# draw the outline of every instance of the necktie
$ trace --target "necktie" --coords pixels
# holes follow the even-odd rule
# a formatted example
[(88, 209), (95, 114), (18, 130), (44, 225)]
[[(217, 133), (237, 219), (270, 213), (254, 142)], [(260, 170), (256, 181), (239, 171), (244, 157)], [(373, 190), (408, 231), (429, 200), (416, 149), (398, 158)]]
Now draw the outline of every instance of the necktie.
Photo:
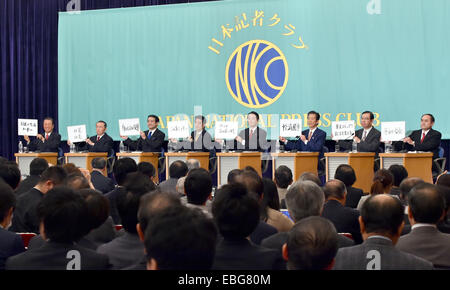
[(101, 137), (97, 136), (97, 142), (101, 139), (99, 138)]
[(363, 138), (362, 136), (362, 141), (365, 141), (367, 135), (367, 131), (365, 130), (364, 129)]
[(196, 132), (195, 142), (197, 142), (198, 139), (200, 135), (200, 133)]
[(425, 132), (422, 133), (421, 143), (423, 143), (423, 141), (425, 137)]
[(152, 134), (151, 130), (150, 132), (149, 130), (148, 138), (150, 139)]
[(250, 129), (249, 139), (251, 139), (253, 135), (253, 131), (254, 130)]
[(312, 130), (310, 130), (308, 136), (308, 141), (310, 141), (312, 134)]
[(47, 132), (46, 135), (45, 139), (48, 140), (49, 136)]

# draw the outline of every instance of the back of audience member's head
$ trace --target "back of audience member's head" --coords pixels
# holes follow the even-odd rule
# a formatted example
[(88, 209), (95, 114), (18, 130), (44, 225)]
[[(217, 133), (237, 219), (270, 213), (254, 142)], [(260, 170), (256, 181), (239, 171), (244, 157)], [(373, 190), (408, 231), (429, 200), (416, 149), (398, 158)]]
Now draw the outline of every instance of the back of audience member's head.
[(297, 181), (311, 181), (318, 185), (320, 188), (322, 185), (322, 183), (317, 174), (310, 172), (304, 172), (299, 178)]
[(326, 200), (331, 199), (344, 200), (346, 196), (346, 187), (344, 183), (340, 180), (336, 179), (332, 180), (330, 180), (324, 185), (323, 189), (325, 196)]
[(86, 201), (78, 194), (70, 188), (62, 186), (58, 186), (50, 190), (39, 203), (37, 208), (37, 212), (40, 222), (44, 225), (43, 233), (41, 230), (41, 234), (45, 238), (53, 242), (69, 244), (76, 242), (88, 233), (88, 209)]
[(446, 207), (445, 203), (445, 199), (441, 192), (438, 189), (436, 185), (426, 183), (422, 183), (414, 187), (410, 192), (408, 196), (408, 201), (409, 209), (416, 223), (420, 223), (437, 224), (443, 216)]
[(65, 171), (67, 175), (72, 174), (77, 174), (81, 176), (82, 176), (82, 173), (78, 167), (73, 163), (67, 163), (62, 166), (62, 167)]
[(234, 169), (230, 171), (227, 176), (227, 183), (240, 182), (240, 175), (242, 174), (243, 170), (239, 169)]
[(280, 165), (275, 171), (275, 179), (276, 185), (280, 188), (287, 188), (293, 181), (293, 176), (292, 172), (290, 168), (284, 165)]
[(100, 157), (96, 157), (91, 161), (91, 165), (93, 169), (97, 169), (101, 170), (105, 169), (107, 164), (106, 159)]
[(417, 177), (408, 177), (401, 182), (399, 187), (400, 189), (400, 198), (403, 200), (407, 201), (409, 193), (413, 187), (424, 182), (421, 178)]
[(51, 166), (42, 173), (39, 180), (38, 184), (42, 184), (45, 183), (50, 182), (55, 186), (64, 184), (65, 181), (67, 177), (67, 173), (66, 172), (62, 167), (58, 166)]
[(142, 232), (144, 232), (150, 220), (152, 215), (159, 211), (169, 207), (181, 206), (181, 202), (179, 198), (175, 195), (166, 192), (155, 190), (142, 196), (140, 202), (138, 212), (138, 222)]
[(346, 164), (342, 164), (337, 167), (334, 178), (341, 181), (345, 184), (346, 187), (350, 187), (355, 183), (356, 179), (356, 175), (354, 170), (350, 165)]
[(42, 158), (36, 158), (32, 160), (29, 167), (30, 171), (30, 175), (36, 176), (40, 176), (48, 167), (49, 169), (49, 165), (46, 159)]
[(184, 187), (186, 176), (182, 177), (180, 177), (177, 181), (176, 188), (176, 192), (182, 195), (183, 195), (187, 194), (185, 192), (185, 187)]
[(246, 186), (248, 191), (258, 200), (261, 200), (264, 190), (264, 186), (261, 178), (256, 171), (248, 170), (244, 170), (240, 176), (241, 178), (241, 182)]
[(295, 181), (289, 188), (286, 194), (286, 205), (292, 219), (297, 222), (304, 218), (311, 216), (320, 216), (322, 212), (324, 204), (325, 198), (323, 191), (317, 184), (311, 181)]
[(91, 188), (90, 187), (88, 180), (83, 176), (81, 174), (81, 176), (76, 173), (72, 173), (68, 175), (66, 179), (66, 185), (74, 190), (87, 189)]
[(389, 170), (385, 169), (381, 169), (376, 172), (374, 177), (373, 179), (373, 183), (370, 190), (370, 194), (374, 195), (378, 194), (389, 193), (392, 187), (393, 183), (393, 176), (391, 172)]
[(205, 216), (200, 210), (187, 208), (182, 206), (170, 207), (160, 211), (153, 215), (145, 231), (145, 242), (144, 242), (148, 260), (147, 269), (171, 270), (207, 270), (211, 268), (214, 260), (217, 235), (217, 231), (213, 221)]
[(142, 196), (147, 193), (156, 189), (155, 184), (146, 176), (139, 172), (133, 172), (129, 173), (123, 186), (125, 187), (125, 191), (120, 194), (117, 198), (117, 207), (118, 211), (123, 227), (127, 232), (136, 234), (137, 232), (136, 226), (138, 222), (137, 217), (141, 195)]
[(137, 166), (137, 171), (140, 172), (150, 178), (154, 177), (156, 176), (156, 172), (155, 168), (151, 163), (147, 162), (140, 162)]
[(263, 199), (261, 205), (264, 208), (268, 207), (278, 211), (280, 210), (280, 206), (279, 197), (277, 189), (277, 187), (274, 181), (268, 178), (264, 178), (262, 179), (263, 183), (263, 194), (264, 192)]
[(389, 195), (382, 194), (380, 195), (371, 195), (362, 205), (360, 218), (364, 224), (365, 232), (368, 234), (376, 234), (395, 237), (400, 235), (401, 228), (404, 218), (404, 209), (399, 199)]
[(188, 170), (189, 171), (193, 169), (195, 169), (200, 168), (200, 164), (199, 160), (195, 159), (188, 159), (186, 162), (186, 163)]
[(442, 195), (444, 197), (445, 201), (446, 208), (445, 209), (446, 213), (449, 213), (450, 205), (450, 187), (439, 185), (437, 185), (437, 187), (439, 191)]
[[(13, 213), (16, 203), (16, 198), (13, 190), (8, 184), (4, 182), (0, 179), (0, 224), (2, 224), (6, 222), (9, 224), (11, 220), (12, 216), (12, 211)], [(7, 228), (7, 224), (6, 227), (4, 228)]]
[(125, 158), (121, 158), (119, 159), (114, 163), (113, 170), (114, 177), (116, 181), (119, 186), (122, 186), (126, 179), (128, 174), (137, 171), (137, 166), (136, 162), (132, 158), (126, 157)]
[(443, 186), (445, 186), (450, 187), (450, 174), (446, 174), (442, 175), (437, 179), (436, 184)]
[(196, 168), (191, 170), (190, 170), (187, 176), (184, 183), (184, 187), (187, 198), (188, 203), (197, 205), (201, 205), (205, 204), (207, 200), (210, 196), (212, 191), (212, 185), (213, 187), (212, 179), (210, 173), (206, 169), (200, 168)]
[(255, 173), (258, 173), (254, 167), (250, 166), (245, 166), (247, 167), (244, 167), (243, 171), (251, 171)]
[(283, 248), (283, 255), (287, 262), (287, 266), (289, 270), (320, 270), (331, 269), (334, 263), (334, 259), (337, 253), (338, 247), (338, 235), (334, 226), (329, 220), (318, 216), (311, 216), (303, 219), (294, 225), (289, 234), (286, 245)]
[(188, 172), (188, 168), (185, 162), (180, 160), (177, 160), (172, 163), (169, 168), (169, 174), (170, 178), (174, 178), (177, 179), (181, 177), (186, 176), (187, 172)]
[(109, 216), (109, 201), (104, 195), (97, 191), (92, 189), (82, 189), (77, 192), (84, 198), (85, 202), (86, 201), (88, 209), (88, 222), (89, 230), (95, 229), (101, 226), (106, 221)]
[(388, 170), (390, 171), (393, 176), (393, 186), (399, 187), (401, 183), (404, 179), (408, 177), (408, 173), (405, 167), (401, 165), (397, 164), (393, 164), (395, 165), (391, 165)]
[(254, 197), (249, 194), (246, 186), (240, 183), (232, 183), (223, 186), (217, 190), (212, 206), (212, 213), (215, 221), (221, 234), (225, 239), (234, 240), (244, 239), (250, 235), (256, 228), (259, 222), (259, 206)]
[(18, 164), (14, 164), (9, 163), (1, 165), (0, 166), (0, 179), (1, 179), (14, 189), (16, 189), (19, 185), (21, 178), (21, 173), (17, 165)]

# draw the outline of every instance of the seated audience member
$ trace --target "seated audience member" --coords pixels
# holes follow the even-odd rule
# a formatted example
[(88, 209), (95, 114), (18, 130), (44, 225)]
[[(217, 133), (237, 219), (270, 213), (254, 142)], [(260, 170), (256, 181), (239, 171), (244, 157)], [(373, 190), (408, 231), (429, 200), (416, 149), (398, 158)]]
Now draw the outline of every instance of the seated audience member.
[(403, 221), (403, 207), (398, 198), (385, 194), (371, 195), (363, 205), (361, 211), (361, 215), (359, 220), (364, 242), (359, 245), (339, 249), (335, 259), (335, 264), (333, 269), (340, 270), (429, 270), (433, 269), (433, 265), (429, 262), (423, 259), (407, 253), (398, 250), (395, 246), (400, 236), (404, 222)]
[(408, 209), (408, 217), (412, 226), (410, 233), (401, 237), (396, 246), (399, 250), (415, 255), (433, 263), (435, 268), (445, 268), (450, 269), (450, 234), (441, 233), (437, 228), (437, 223), (442, 219), (445, 214), (445, 199), (441, 193), (435, 185), (423, 183), (414, 187), (409, 194), (408, 199), (409, 208)]
[(395, 195), (399, 196), (400, 194), (400, 189), (399, 187), (401, 182), (408, 177), (408, 173), (405, 167), (401, 165), (397, 164), (395, 164), (390, 166), (388, 170), (390, 171), (393, 177), (393, 184), (392, 188), (390, 192), (391, 195)]
[(148, 179), (148, 177), (139, 172), (129, 173), (124, 185), (125, 191), (117, 196), (117, 207), (123, 227), (125, 231), (124, 235), (120, 236), (109, 242), (98, 247), (97, 252), (108, 256), (113, 269), (123, 269), (133, 265), (140, 261), (144, 254), (144, 247), (139, 238), (136, 227), (138, 222), (137, 217), (140, 199), (144, 194), (156, 189), (156, 188), (152, 181)]
[(80, 190), (81, 189), (89, 189), (91, 188), (89, 182), (83, 175), (79, 175), (76, 173), (72, 173), (67, 176), (65, 184), (69, 187), (76, 191)]
[(186, 159), (186, 164), (188, 168), (188, 172), (189, 171), (193, 169), (200, 168), (200, 164), (199, 160), (195, 159), (188, 159), (187, 161)]
[(415, 177), (410, 177), (405, 179), (401, 182), (401, 183), (399, 187), (400, 189), (400, 202), (401, 200), (403, 207), (404, 205), (404, 218), (405, 226), (404, 226), (402, 231), (402, 235), (409, 233), (411, 231), (411, 227), (408, 216), (408, 196), (412, 188), (419, 184), (424, 183), (424, 182), (421, 178)]
[[(360, 211), (365, 200), (371, 195), (386, 194), (390, 194), (393, 184), (393, 177), (392, 173), (388, 170), (384, 169), (381, 169), (376, 172), (374, 177), (373, 179), (373, 183), (370, 190), (370, 194), (362, 197), (361, 198), (356, 208)], [(392, 196), (394, 196), (398, 198), (398, 196), (394, 195)]]
[(21, 173), (16, 163), (8, 162), (8, 163), (1, 165), (0, 166), (0, 179), (1, 179), (10, 186), (13, 190), (17, 189), (21, 180)]
[(283, 256), (287, 263), (288, 270), (330, 270), (334, 264), (334, 258), (338, 249), (338, 243), (336, 230), (331, 222), (324, 218), (316, 216), (312, 216), (301, 220), (290, 230), (287, 242), (283, 247)]
[(261, 219), (268, 224), (276, 228), (278, 232), (287, 232), (291, 229), (294, 224), (288, 217), (280, 212), (280, 207), (278, 193), (276, 184), (272, 180), (267, 178), (262, 178), (264, 188), (263, 197), (260, 205), (261, 209)]
[(94, 251), (80, 246), (76, 243), (87, 233), (88, 213), (88, 208), (85, 200), (71, 189), (66, 187), (60, 187), (56, 187), (48, 192), (39, 204), (37, 210), (40, 223), (40, 233), (44, 240), (47, 240), (43, 246), (30, 250), (18, 255), (9, 258), (6, 263), (6, 270), (104, 270), (109, 269), (108, 256), (98, 254)]
[(173, 193), (177, 194), (176, 190), (176, 186), (178, 179), (184, 176), (188, 173), (188, 168), (185, 162), (180, 160), (177, 160), (170, 165), (169, 170), (169, 179), (164, 181), (159, 184), (159, 188), (161, 191)]
[(114, 182), (108, 177), (104, 175), (106, 173), (106, 169), (107, 163), (105, 159), (100, 157), (98, 157), (93, 159), (91, 163), (92, 166), (92, 170), (90, 174), (91, 176), (91, 181), (95, 189), (105, 194), (113, 190), (115, 186)]
[(40, 178), (40, 176), (49, 166), (48, 161), (42, 158), (36, 158), (31, 161), (29, 168), (30, 172), (30, 174), (25, 180), (21, 181), (17, 189), (15, 191), (17, 197), (33, 188), (38, 182)]
[[(248, 191), (251, 196), (255, 198), (260, 206), (261, 211), (261, 205), (263, 198), (264, 190), (264, 186), (261, 178), (255, 171), (249, 170), (244, 170), (241, 175), (242, 183), (246, 186)], [(278, 232), (276, 228), (268, 224), (261, 219), (257, 226), (250, 236), (250, 240), (254, 243), (258, 245), (260, 244), (262, 240)]]
[[(153, 216), (158, 212), (167, 208), (172, 207), (181, 207), (181, 204), (180, 200), (177, 196), (156, 190), (153, 191), (142, 196), (140, 201), (138, 213), (137, 218), (138, 216), (137, 232), (142, 243), (144, 243), (145, 239), (145, 231), (147, 227)], [(142, 255), (142, 259), (135, 264), (131, 266), (123, 269), (126, 270), (147, 270), (147, 257), (143, 256)]]
[(356, 245), (362, 243), (362, 238), (358, 221), (359, 212), (353, 208), (345, 207), (346, 193), (346, 188), (343, 182), (339, 180), (329, 180), (323, 188), (326, 200), (323, 211), (322, 216), (328, 219), (332, 222), (339, 233), (351, 233)]
[(67, 175), (71, 174), (75, 174), (82, 175), (80, 168), (79, 168), (73, 163), (66, 163), (61, 167), (66, 171)]
[(179, 178), (177, 182), (176, 189), (177, 192), (182, 199), (187, 203), (187, 199), (185, 197), (185, 187), (184, 187), (186, 176)]
[(114, 223), (117, 225), (121, 224), (120, 216), (117, 210), (116, 199), (119, 195), (123, 193), (124, 189), (123, 184), (125, 183), (128, 174), (137, 171), (137, 165), (135, 161), (131, 158), (125, 157), (126, 158), (121, 158), (116, 161), (113, 167), (113, 174), (115, 179), (117, 183), (117, 187), (116, 187), (105, 195), (108, 198), (110, 206), (110, 214), (113, 219)]
[(14, 212), (11, 229), (9, 230), (16, 232), (28, 232), (39, 233), (39, 227), (40, 221), (37, 215), (37, 211), (36, 210), (39, 203), (47, 192), (56, 186), (64, 184), (65, 180), (67, 176), (65, 170), (57, 166), (52, 166), (45, 170), (41, 175), (39, 182), (29, 191), (21, 195), (17, 200), (17, 204)]
[[(311, 181), (297, 181), (290, 186), (286, 195), (286, 202), (289, 214), (296, 223), (305, 218), (312, 216), (319, 216), (322, 214), (325, 198), (323, 191), (318, 185)], [(282, 247), (287, 241), (289, 235), (285, 232), (281, 232), (267, 238), (262, 241), (261, 245), (264, 247), (274, 249), (281, 251)], [(338, 235), (338, 248), (354, 245), (354, 241), (341, 235)]]
[(0, 270), (4, 270), (5, 266), (5, 261), (11, 256), (19, 254), (25, 250), (23, 242), (21, 236), (15, 233), (8, 231), (8, 229), (11, 224), (12, 216), (16, 201), (16, 198), (12, 189), (9, 185), (4, 182), (0, 180)]
[(439, 230), (440, 231), (444, 233), (450, 234), (450, 187), (438, 184), (438, 190), (441, 192), (445, 199), (446, 203), (445, 214), (443, 218), (438, 224), (437, 226)]
[(156, 185), (156, 170), (154, 166), (151, 163), (147, 162), (139, 162), (137, 166), (137, 171), (140, 172), (145, 175)]
[(317, 174), (310, 172), (305, 172), (299, 177), (298, 181), (311, 181), (315, 183), (320, 187), (322, 186), (322, 183)]
[(280, 165), (275, 171), (275, 176), (274, 180), (276, 184), (279, 198), (280, 206), (283, 202), (287, 191), (287, 189), (293, 182), (293, 175), (291, 169), (284, 165)]
[(259, 212), (259, 204), (243, 184), (237, 183), (232, 183), (223, 186), (217, 191), (213, 202), (212, 209), (214, 220), (223, 238), (216, 247), (216, 253), (213, 266), (214, 270), (264, 270), (285, 269), (282, 259), (278, 251), (264, 248), (254, 244), (248, 239), (249, 235), (254, 231), (260, 221)]
[(217, 236), (217, 230), (212, 220), (204, 215), (200, 210), (187, 208), (182, 206), (176, 207), (169, 207), (155, 213), (150, 219), (145, 231), (145, 247), (147, 258), (147, 270), (207, 270), (211, 269), (214, 259)]
[(345, 184), (347, 193), (346, 198), (345, 207), (356, 208), (361, 197), (364, 196), (363, 190), (358, 188), (352, 187), (356, 180), (355, 170), (350, 165), (346, 164), (340, 164), (336, 170), (334, 178), (341, 181)]
[(234, 169), (230, 171), (227, 176), (227, 183), (229, 184), (235, 182), (240, 182), (241, 180), (241, 175), (243, 171), (244, 170), (238, 169)]
[(211, 197), (213, 182), (210, 173), (206, 170), (202, 168), (197, 168), (195, 169), (191, 169), (185, 179), (184, 185), (186, 196), (186, 206), (192, 208), (197, 208), (201, 210), (207, 217), (212, 218), (211, 209)]

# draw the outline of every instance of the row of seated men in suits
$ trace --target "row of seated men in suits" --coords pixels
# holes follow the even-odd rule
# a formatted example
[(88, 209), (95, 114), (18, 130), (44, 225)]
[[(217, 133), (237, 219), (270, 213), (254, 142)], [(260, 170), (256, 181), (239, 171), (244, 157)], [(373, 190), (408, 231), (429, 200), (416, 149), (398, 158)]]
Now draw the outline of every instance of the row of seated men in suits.
[[(433, 158), (439, 157), (439, 148), (441, 140), (441, 133), (432, 128), (435, 122), (434, 115), (425, 113), (421, 118), (421, 129), (414, 131), (401, 142), (394, 142), (394, 147), (397, 151), (408, 150), (433, 152)], [(230, 149), (264, 151), (270, 147), (270, 142), (267, 142), (267, 132), (258, 126), (259, 116), (257, 112), (253, 111), (247, 114), (248, 128), (240, 132), (234, 140), (214, 140)], [(292, 141), (280, 136), (279, 141), (284, 144), (287, 150), (307, 151), (320, 153), (319, 158), (323, 156), (323, 149), (327, 133), (318, 128), (320, 114), (314, 111), (310, 111), (307, 116), (308, 130), (304, 130), (297, 140)], [(339, 141), (340, 148), (350, 151), (352, 141), (356, 141), (359, 152), (372, 152), (379, 153), (381, 132), (373, 127), (374, 114), (368, 110), (361, 114), (360, 120), (362, 128), (356, 131), (353, 140), (346, 141)], [(141, 136), (136, 140), (132, 140), (127, 136), (121, 136), (126, 146), (133, 150), (148, 152), (161, 152), (166, 134), (158, 129), (159, 119), (156, 115), (149, 115), (147, 119), (148, 130), (141, 132)], [(214, 152), (215, 146), (211, 136), (205, 129), (206, 121), (205, 117), (200, 115), (195, 117), (194, 125), (195, 129), (188, 140), (183, 142), (173, 139), (168, 141), (176, 143), (178, 149), (183, 149), (194, 151)], [(57, 132), (53, 132), (54, 128), (53, 118), (46, 118), (43, 123), (44, 133), (39, 135), (31, 142), (29, 136), (24, 136), (31, 151), (37, 150), (43, 152), (48, 151), (57, 152), (61, 137)], [(78, 151), (88, 150), (94, 152), (111, 152), (113, 145), (113, 139), (106, 133), (107, 123), (99, 120), (96, 124), (96, 135), (86, 139), (86, 141), (76, 144)]]
[[(181, 185), (183, 194), (177, 194), (173, 186), (156, 185), (153, 181), (155, 171), (150, 164), (137, 164), (129, 157), (116, 162), (113, 175), (119, 185), (104, 195), (91, 189), (93, 175), (66, 165), (65, 169), (55, 165), (45, 169), (34, 187), (17, 198), (11, 189), (20, 187), (20, 172), (16, 164), (0, 165), (0, 203), (1, 215), (0, 244), (6, 269), (234, 269), (258, 270), (287, 269), (417, 269), (450, 268), (450, 235), (441, 233), (439, 225), (449, 211), (450, 175), (443, 175), (438, 180), (439, 186), (413, 181), (403, 180), (410, 190), (399, 198), (388, 194), (393, 182), (384, 171), (376, 175), (370, 196), (364, 200), (359, 211), (345, 206), (349, 192), (345, 183), (337, 179), (328, 181), (323, 187), (315, 174), (304, 174), (294, 183), (292, 173), (281, 167), (277, 169), (275, 180), (263, 179), (251, 168), (229, 172), (227, 185), (218, 189), (212, 198), (212, 180), (209, 172), (200, 168), (189, 169), (183, 161), (175, 161), (170, 168), (170, 178), (185, 181)], [(20, 232), (24, 230), (41, 234), (32, 239), (26, 252), (16, 234), (5, 230), (12, 224), (10, 230)], [(409, 233), (400, 237), (405, 224), (405, 209), (400, 201), (407, 198), (408, 204), (406, 211), (410, 225)], [(294, 223), (280, 212), (280, 204), (283, 200)], [(125, 230), (116, 238), (113, 223), (121, 223)], [(75, 258), (68, 261), (67, 255), (69, 251), (80, 254), (81, 260)], [(353, 240), (338, 233), (351, 233)], [(110, 218), (115, 210), (118, 216)], [(317, 238), (305, 239), (305, 235)]]

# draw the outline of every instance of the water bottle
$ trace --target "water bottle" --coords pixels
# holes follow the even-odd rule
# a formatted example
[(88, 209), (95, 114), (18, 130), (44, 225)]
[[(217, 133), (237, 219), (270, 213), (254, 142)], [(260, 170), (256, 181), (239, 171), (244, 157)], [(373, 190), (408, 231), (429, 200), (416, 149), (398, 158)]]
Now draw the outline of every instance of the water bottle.
[(222, 145), (221, 151), (225, 153), (229, 152), (228, 151), (228, 147), (227, 149), (225, 140), (223, 140)]
[(75, 145), (76, 144), (72, 143), (70, 145), (70, 153), (75, 153)]
[(357, 152), (357, 145), (356, 141), (353, 140), (352, 145), (352, 152), (355, 153)]
[(284, 153), (285, 151), (285, 147), (284, 143), (281, 143), (281, 141), (277, 141), (280, 143), (279, 148), (280, 153)]
[(121, 153), (125, 152), (125, 147), (123, 143), (123, 141), (121, 141), (119, 146), (119, 150)]
[(280, 153), (280, 145), (279, 141), (276, 141), (275, 147), (275, 151), (276, 153)]
[(173, 146), (172, 141), (169, 140), (168, 145), (168, 152), (173, 152)]
[(18, 147), (18, 151), (19, 153), (23, 153), (23, 145), (22, 141), (19, 141)]

